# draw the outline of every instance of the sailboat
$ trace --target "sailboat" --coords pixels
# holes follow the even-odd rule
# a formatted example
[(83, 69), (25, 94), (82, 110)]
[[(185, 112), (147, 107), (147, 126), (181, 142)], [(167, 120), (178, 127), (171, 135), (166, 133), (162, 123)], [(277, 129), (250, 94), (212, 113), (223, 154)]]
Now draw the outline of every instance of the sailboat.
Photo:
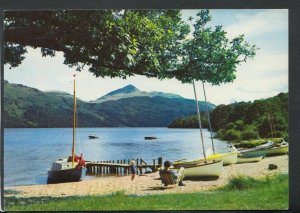
[[(276, 145), (274, 145), (270, 148), (265, 151), (267, 156), (276, 155), (280, 155), (289, 153), (288, 152), (288, 143), (284, 141), (283, 137), (282, 139), (282, 141)], [(275, 142), (275, 127), (273, 114), (271, 108), (269, 104), (269, 109), (270, 113), (269, 116), (271, 131), (273, 142)]]
[(179, 169), (180, 167), (184, 167), (184, 173), (185, 177), (218, 177), (222, 174), (223, 166), (223, 160), (221, 159), (207, 159), (204, 146), (204, 143), (202, 131), (202, 127), (200, 114), (198, 102), (196, 93), (195, 84), (193, 80), (193, 85), (196, 103), (198, 117), (199, 127), (201, 137), (202, 147), (204, 157), (203, 160), (199, 161), (185, 161), (179, 162), (181, 161), (174, 162), (173, 166), (174, 166), (175, 169)]
[(75, 74), (74, 76), (74, 97), (73, 124), (73, 132), (72, 151), (72, 155), (68, 158), (61, 158), (53, 162), (51, 169), (48, 170), (48, 183), (52, 183), (71, 182), (78, 181), (82, 180), (85, 176), (87, 170), (85, 166), (85, 163), (81, 153), (81, 156), (76, 156), (75, 153), (75, 135), (77, 119), (76, 118), (76, 103), (75, 82)]
[(203, 162), (207, 160), (221, 160), (223, 161), (223, 165), (229, 165), (237, 163), (237, 150), (235, 149), (231, 149), (230, 152), (224, 153), (216, 153), (215, 150), (214, 143), (213, 139), (211, 126), (209, 112), (208, 107), (205, 90), (204, 84), (202, 81), (202, 83), (204, 94), (206, 105), (206, 112), (208, 117), (208, 121), (210, 132), (210, 136), (212, 144), (213, 153), (208, 150), (207, 149), (206, 159), (202, 158), (197, 159), (188, 161), (186, 160), (179, 160), (174, 162), (174, 166), (176, 167), (180, 167), (180, 165), (195, 165), (195, 164)]
[(208, 155), (208, 157), (207, 158), (211, 160), (223, 160), (223, 164), (225, 165), (229, 165), (234, 164), (237, 162), (237, 150), (235, 149), (231, 149), (230, 152), (224, 153), (216, 153), (214, 144), (213, 140), (212, 131), (210, 120), (209, 109), (208, 111), (208, 106), (207, 102), (205, 89), (204, 82), (202, 82), (202, 85), (205, 99), (206, 107), (206, 111), (208, 118), (208, 124), (209, 124), (211, 143), (212, 141), (213, 154)]

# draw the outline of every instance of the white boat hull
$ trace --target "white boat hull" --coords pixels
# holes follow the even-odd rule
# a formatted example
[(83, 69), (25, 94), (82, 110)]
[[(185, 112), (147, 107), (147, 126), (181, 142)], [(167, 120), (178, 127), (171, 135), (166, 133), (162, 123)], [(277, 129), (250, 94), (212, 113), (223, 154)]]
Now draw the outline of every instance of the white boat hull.
[(237, 164), (242, 163), (248, 163), (257, 162), (263, 159), (263, 155), (255, 157), (249, 157), (245, 156), (241, 157), (243, 156), (238, 156), (237, 160)]
[(211, 155), (206, 158), (209, 160), (223, 160), (223, 165), (229, 165), (237, 163), (237, 152), (230, 152), (232, 153), (227, 153)]
[[(207, 160), (223, 161), (223, 165), (229, 165), (237, 163), (237, 152), (229, 152), (231, 153), (227, 153), (217, 154), (211, 155), (207, 157)], [(201, 159), (197, 159), (189, 161), (182, 160), (180, 161), (175, 161), (174, 164), (175, 167), (178, 167), (186, 165), (193, 165), (201, 163), (204, 163), (204, 158), (199, 158)]]
[[(187, 177), (218, 177), (222, 174), (223, 166), (223, 161), (214, 161), (216, 162), (201, 163), (193, 165), (193, 164), (188, 165), (188, 164), (181, 167), (184, 167), (184, 176)], [(174, 169), (177, 170), (178, 172), (178, 169)]]

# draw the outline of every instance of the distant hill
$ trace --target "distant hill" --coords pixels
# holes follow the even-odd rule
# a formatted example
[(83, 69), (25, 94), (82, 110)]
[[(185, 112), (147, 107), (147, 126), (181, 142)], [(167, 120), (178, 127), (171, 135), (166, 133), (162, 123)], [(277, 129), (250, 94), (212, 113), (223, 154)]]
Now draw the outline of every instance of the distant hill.
[[(166, 127), (173, 119), (194, 114), (196, 112), (194, 100), (182, 98), (180, 95), (157, 92), (147, 92), (141, 91), (132, 85), (113, 91), (94, 101), (88, 102), (77, 99), (78, 123), (78, 127)], [(4, 81), (4, 111), (3, 113), (4, 127), (72, 127), (73, 100), (73, 96), (65, 92), (55, 91), (45, 92), (19, 84), (11, 84), (7, 81)], [(209, 110), (215, 109), (215, 105), (209, 103)], [(205, 109), (204, 102), (199, 102), (202, 109)]]
[(137, 97), (155, 97), (174, 98), (183, 98), (180, 96), (175, 94), (158, 92), (147, 92), (138, 90), (137, 88), (132, 85), (128, 85), (120, 89), (115, 90), (109, 93), (94, 101), (91, 102), (95, 103), (99, 103), (112, 100), (118, 100), (126, 98)]

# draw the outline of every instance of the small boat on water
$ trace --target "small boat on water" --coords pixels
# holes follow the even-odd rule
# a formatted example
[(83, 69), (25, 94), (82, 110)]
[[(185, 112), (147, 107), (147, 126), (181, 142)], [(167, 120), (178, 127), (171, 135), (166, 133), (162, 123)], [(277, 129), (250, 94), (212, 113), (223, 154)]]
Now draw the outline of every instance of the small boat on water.
[(263, 159), (264, 155), (252, 156), (246, 156), (239, 154), (237, 157), (237, 164), (244, 163), (248, 163), (257, 162)]
[(47, 183), (54, 183), (71, 182), (78, 181), (82, 180), (85, 176), (87, 170), (85, 166), (85, 162), (82, 156), (82, 153), (80, 157), (76, 156), (75, 151), (75, 140), (76, 120), (77, 122), (76, 115), (76, 105), (75, 84), (75, 77), (74, 79), (74, 100), (73, 121), (73, 134), (72, 151), (72, 155), (67, 158), (60, 158), (57, 160), (53, 162), (52, 166), (48, 171), (48, 178)]
[(145, 136), (144, 139), (147, 140), (153, 140), (157, 139), (157, 137), (151, 136)]
[(100, 138), (94, 134), (90, 134), (88, 137), (90, 138), (88, 139), (95, 139)]

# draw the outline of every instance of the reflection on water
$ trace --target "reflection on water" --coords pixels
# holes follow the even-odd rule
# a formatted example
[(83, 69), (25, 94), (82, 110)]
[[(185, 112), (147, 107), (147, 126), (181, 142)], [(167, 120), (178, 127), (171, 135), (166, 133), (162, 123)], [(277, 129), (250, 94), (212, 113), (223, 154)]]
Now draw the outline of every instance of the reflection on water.
[[(203, 154), (199, 129), (179, 129), (157, 128), (77, 128), (76, 151), (77, 154), (83, 153), (84, 159), (92, 161), (100, 161), (142, 158), (146, 162), (152, 163), (153, 159), (161, 157), (172, 161), (185, 158), (188, 159), (200, 158)], [(4, 129), (4, 185), (42, 184), (47, 182), (47, 169), (51, 167), (52, 162), (58, 158), (71, 155), (72, 138), (72, 128), (27, 128), (25, 129), (19, 128)], [(227, 144), (214, 138), (215, 147), (217, 151), (222, 152), (227, 151)], [(204, 135), (205, 149), (209, 148), (211, 145), (210, 133), (206, 129), (202, 130)], [(159, 138), (155, 140), (145, 140), (144, 137), (149, 135)], [(100, 138), (96, 139), (88, 139), (89, 134), (95, 134)]]

